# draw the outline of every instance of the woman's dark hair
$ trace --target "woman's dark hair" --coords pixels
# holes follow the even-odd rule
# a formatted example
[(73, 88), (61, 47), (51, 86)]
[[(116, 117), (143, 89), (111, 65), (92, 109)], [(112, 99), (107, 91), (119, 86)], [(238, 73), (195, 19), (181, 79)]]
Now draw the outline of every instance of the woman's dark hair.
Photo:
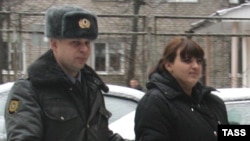
[(177, 55), (178, 48), (179, 49), (181, 49), (180, 56), (183, 59), (188, 58), (192, 58), (192, 57), (204, 60), (204, 52), (202, 48), (196, 42), (191, 39), (183, 37), (175, 37), (169, 41), (165, 48), (162, 56), (158, 63), (152, 70), (149, 75), (149, 77), (152, 73), (157, 72), (161, 72), (166, 71), (165, 67), (164, 66), (166, 62), (174, 63), (172, 62), (174, 62)]

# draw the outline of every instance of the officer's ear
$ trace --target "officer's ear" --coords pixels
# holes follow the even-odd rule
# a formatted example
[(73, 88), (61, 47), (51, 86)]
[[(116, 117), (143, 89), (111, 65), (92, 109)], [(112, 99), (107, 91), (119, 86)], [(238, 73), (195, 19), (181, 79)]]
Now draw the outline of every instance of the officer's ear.
[(58, 41), (59, 40), (55, 39), (51, 38), (53, 39), (50, 39), (49, 45), (50, 43), (50, 47), (54, 52), (58, 47)]

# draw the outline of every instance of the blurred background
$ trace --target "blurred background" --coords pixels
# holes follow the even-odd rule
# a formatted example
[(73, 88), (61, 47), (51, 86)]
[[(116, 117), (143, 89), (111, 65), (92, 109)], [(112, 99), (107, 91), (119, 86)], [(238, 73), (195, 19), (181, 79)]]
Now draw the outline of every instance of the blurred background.
[(0, 0), (0, 84), (15, 80), (26, 75), (26, 70), (29, 65), (43, 53), (48, 50), (48, 40), (44, 36), (44, 14), (48, 7), (55, 5), (65, 5), (72, 4), (84, 7), (95, 13), (98, 17), (99, 35), (98, 39), (93, 43), (92, 50), (92, 54), (87, 63), (96, 70), (106, 83), (120, 85), (128, 87), (130, 78), (137, 78), (141, 86), (145, 87), (149, 71), (157, 64), (157, 60), (161, 57), (162, 51), (169, 39), (175, 36), (186, 36), (195, 40), (204, 48), (206, 54), (203, 69), (203, 74), (200, 81), (204, 84), (218, 88), (237, 87), (250, 87), (250, 73), (249, 69), (250, 65), (250, 37), (250, 3), (246, 0), (83, 0), (10, 0)]

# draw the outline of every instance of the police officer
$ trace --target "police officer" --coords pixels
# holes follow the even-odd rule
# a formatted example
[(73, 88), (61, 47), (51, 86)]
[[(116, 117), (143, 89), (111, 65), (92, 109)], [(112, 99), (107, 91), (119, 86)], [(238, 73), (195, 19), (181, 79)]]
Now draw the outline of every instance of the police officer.
[(27, 73), (27, 77), (16, 81), (10, 92), (5, 111), (5, 118), (7, 134), (7, 140), (12, 141), (16, 140), (21, 141), (107, 141), (123, 141), (122, 137), (109, 130), (108, 125), (108, 119), (111, 114), (105, 107), (102, 91), (108, 91), (108, 87), (104, 83), (91, 67), (89, 67), (86, 63), (90, 55), (91, 47), (91, 42), (97, 38), (98, 32), (97, 18), (94, 14), (87, 10), (77, 6), (61, 6), (57, 7), (53, 6), (46, 11), (45, 35), (49, 38), (50, 49), (29, 66)]

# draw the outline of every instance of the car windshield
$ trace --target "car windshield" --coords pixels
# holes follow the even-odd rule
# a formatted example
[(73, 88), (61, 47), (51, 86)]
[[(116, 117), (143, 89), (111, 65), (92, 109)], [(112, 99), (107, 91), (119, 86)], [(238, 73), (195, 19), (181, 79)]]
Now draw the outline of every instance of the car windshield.
[(128, 99), (117, 97), (109, 96), (105, 95), (104, 98), (105, 99), (106, 107), (112, 114), (111, 118), (109, 119), (109, 123), (111, 123), (119, 119), (125, 115), (135, 110), (135, 109), (137, 105), (138, 104), (134, 101)]
[(228, 113), (229, 122), (232, 124), (248, 124), (249, 126), (250, 122), (250, 111), (249, 109), (250, 105), (250, 101), (240, 101), (238, 102), (227, 102), (226, 105)]

